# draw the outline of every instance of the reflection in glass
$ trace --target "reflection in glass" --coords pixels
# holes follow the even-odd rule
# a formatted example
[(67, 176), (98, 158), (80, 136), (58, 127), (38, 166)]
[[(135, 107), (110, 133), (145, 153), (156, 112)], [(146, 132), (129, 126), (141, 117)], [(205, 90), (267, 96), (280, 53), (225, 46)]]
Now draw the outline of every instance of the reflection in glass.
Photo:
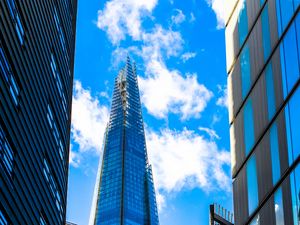
[(284, 225), (284, 214), (282, 198), (282, 191), (280, 187), (276, 192), (274, 196), (274, 206), (276, 222), (276, 225)]
[(240, 47), (242, 46), (247, 36), (248, 32), (248, 24), (247, 9), (247, 5), (245, 0), (243, 0), (242, 7), (240, 10), (239, 16), (238, 19), (238, 23), (239, 37)]
[(258, 206), (258, 192), (257, 175), (256, 164), (256, 160), (255, 156), (252, 156), (249, 160), (246, 167), (247, 177), (247, 181), (248, 199), (248, 210), (250, 216)]
[(271, 157), (272, 171), (272, 175), (273, 185), (275, 185), (278, 181), (280, 178), (280, 164), (279, 153), (278, 138), (277, 125), (276, 123), (271, 127), (270, 132), (270, 143)]
[(242, 92), (242, 95), (243, 99), (246, 97), (250, 89), (251, 85), (251, 76), (250, 57), (250, 50), (248, 45), (247, 43), (244, 47), (244, 48), (241, 53), (240, 59), (241, 73)]
[(293, 218), (294, 222), (293, 225), (299, 225), (300, 223), (300, 179), (299, 181), (300, 173), (300, 166), (299, 164), (290, 176), (290, 182), (291, 188), (292, 202)]
[(262, 37), (263, 41), (264, 57), (265, 63), (270, 54), (271, 49), (270, 36), (269, 20), (268, 11), (268, 5), (267, 3), (262, 13)]
[(246, 156), (248, 155), (251, 150), (253, 146), (255, 141), (254, 134), (254, 128), (253, 115), (252, 100), (253, 99), (249, 98), (244, 107), (244, 132), (245, 146), (245, 150)]
[(260, 218), (258, 214), (251, 222), (250, 225), (260, 225)]
[(276, 0), (277, 17), (278, 27), (278, 32), (280, 37), (281, 35), (288, 24), (293, 14), (294, 10), (293, 4), (293, 0)]
[(266, 73), (266, 90), (267, 94), (268, 110), (268, 116), (269, 120), (271, 120), (275, 113), (275, 94), (273, 78), (272, 64), (270, 62), (266, 68), (265, 75)]

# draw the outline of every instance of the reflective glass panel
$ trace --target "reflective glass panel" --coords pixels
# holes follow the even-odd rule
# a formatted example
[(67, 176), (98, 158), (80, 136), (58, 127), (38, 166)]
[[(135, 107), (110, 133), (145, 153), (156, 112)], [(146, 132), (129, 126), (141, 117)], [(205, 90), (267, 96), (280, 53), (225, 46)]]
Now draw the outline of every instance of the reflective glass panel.
[(247, 43), (244, 47), (244, 48), (241, 53), (240, 60), (241, 70), (241, 74), (242, 92), (242, 96), (244, 99), (247, 95), (250, 89), (251, 85), (251, 76), (250, 57), (250, 50), (248, 45)]
[(243, 1), (242, 5), (243, 4), (239, 14), (238, 21), (239, 38), (240, 46), (243, 44), (247, 36), (248, 32), (248, 23), (247, 10), (247, 6), (246, 1)]
[(273, 117), (275, 113), (276, 108), (275, 105), (275, 94), (274, 85), (273, 76), (272, 65), (270, 62), (266, 68), (265, 72), (266, 78), (266, 90), (267, 94), (268, 110), (268, 117), (270, 121)]
[(279, 153), (278, 138), (277, 125), (276, 123), (271, 127), (270, 132), (270, 143), (271, 157), (272, 163), (271, 161), (272, 167), (272, 173), (273, 185), (275, 185), (278, 181), (280, 178), (280, 164)]
[(282, 191), (280, 187), (276, 192), (274, 196), (274, 206), (276, 222), (276, 225), (284, 225), (284, 213), (282, 197)]
[(250, 216), (258, 206), (258, 190), (257, 175), (256, 164), (256, 160), (255, 156), (252, 156), (249, 160), (246, 167), (247, 171), (247, 181), (248, 199), (248, 211)]
[(292, 201), (293, 219), (293, 225), (299, 225), (300, 223), (300, 165), (298, 165), (295, 170), (291, 173), (290, 178), (291, 189)]
[(277, 18), (278, 24), (278, 28), (279, 36), (281, 36), (281, 35), (288, 24), (290, 20), (293, 15), (294, 10), (293, 1), (295, 0), (276, 0)]
[(261, 15), (262, 21), (262, 36), (263, 42), (264, 56), (264, 60), (266, 61), (270, 54), (271, 49), (270, 36), (269, 20), (268, 11), (268, 5), (267, 3), (262, 13), (262, 17)]
[(244, 132), (245, 146), (245, 150), (246, 156), (248, 155), (254, 144), (255, 139), (254, 136), (254, 131), (253, 114), (252, 101), (250, 98), (246, 103), (244, 107)]
[(260, 218), (258, 214), (251, 222), (250, 225), (260, 225)]

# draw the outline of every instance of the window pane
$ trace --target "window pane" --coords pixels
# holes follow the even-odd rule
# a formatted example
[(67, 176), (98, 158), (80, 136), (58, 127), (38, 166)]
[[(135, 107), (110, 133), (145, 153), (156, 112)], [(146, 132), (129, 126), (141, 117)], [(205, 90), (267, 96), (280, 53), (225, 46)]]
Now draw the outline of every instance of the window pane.
[(282, 33), (288, 24), (293, 14), (294, 10), (293, 4), (293, 0), (276, 0), (277, 15), (278, 27), (279, 36), (281, 36)]
[(245, 146), (245, 150), (246, 156), (248, 155), (250, 151), (254, 144), (254, 131), (253, 114), (252, 101), (250, 98), (246, 103), (244, 107), (244, 130)]
[(247, 180), (248, 198), (248, 211), (250, 216), (258, 206), (258, 192), (257, 175), (256, 164), (256, 160), (255, 156), (252, 156), (249, 160), (247, 164)]
[(247, 95), (250, 89), (251, 83), (251, 77), (250, 58), (250, 50), (247, 43), (241, 53), (240, 60), (241, 70), (241, 74), (242, 92), (242, 96), (244, 99)]
[(294, 222), (293, 225), (297, 225), (300, 224), (300, 179), (299, 181), (300, 173), (300, 165), (298, 165), (294, 171), (290, 176), (291, 192), (292, 198), (292, 202), (293, 218)]
[(274, 206), (276, 222), (276, 225), (284, 225), (284, 214), (282, 198), (282, 191), (280, 187), (276, 192), (274, 196)]
[(258, 214), (251, 222), (250, 225), (260, 225), (260, 218)]
[(266, 90), (267, 94), (268, 108), (268, 116), (269, 120), (271, 120), (275, 113), (275, 94), (273, 78), (272, 64), (270, 62), (266, 68), (266, 72), (265, 70), (266, 76)]
[(240, 10), (238, 21), (239, 39), (240, 45), (241, 47), (244, 42), (248, 33), (248, 25), (247, 10), (247, 6), (246, 1), (243, 1), (242, 5), (243, 4), (241, 9)]
[(292, 145), (293, 157), (293, 161), (297, 159), (297, 158), (300, 154), (300, 131), (299, 127), (300, 123), (300, 88), (298, 88), (296, 92), (292, 97), (289, 103), (290, 121), (291, 133)]
[(272, 163), (271, 161), (272, 167), (272, 171), (273, 185), (275, 185), (278, 181), (280, 178), (280, 162), (279, 155), (278, 136), (277, 127), (276, 123), (271, 127), (270, 132), (270, 141), (271, 157)]
[(268, 5), (267, 3), (262, 13), (262, 34), (263, 42), (264, 56), (264, 60), (266, 61), (270, 54), (271, 49), (270, 38), (269, 18), (268, 13)]

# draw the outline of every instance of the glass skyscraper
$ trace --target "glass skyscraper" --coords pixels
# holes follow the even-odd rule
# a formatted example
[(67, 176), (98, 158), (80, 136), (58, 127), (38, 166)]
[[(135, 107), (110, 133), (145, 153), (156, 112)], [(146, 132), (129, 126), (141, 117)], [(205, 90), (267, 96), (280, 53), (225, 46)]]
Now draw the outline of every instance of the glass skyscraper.
[(295, 225), (300, 225), (300, 71), (300, 0), (229, 0), (226, 4), (229, 9), (226, 28), (227, 68), (228, 77), (230, 129), (231, 143), (233, 188), (235, 225), (247, 224)]
[(0, 0), (0, 225), (65, 225), (67, 195), (71, 114), (76, 25), (77, 7), (77, 0), (48, 0), (44, 1), (20, 0)]
[(154, 186), (153, 184), (152, 171), (148, 161), (143, 123), (135, 63), (131, 63), (129, 56), (125, 66), (119, 73), (115, 81), (110, 118), (105, 134), (103, 146), (103, 156), (100, 176), (97, 181), (96, 204), (96, 208), (91, 224), (98, 225), (155, 225), (159, 224)]

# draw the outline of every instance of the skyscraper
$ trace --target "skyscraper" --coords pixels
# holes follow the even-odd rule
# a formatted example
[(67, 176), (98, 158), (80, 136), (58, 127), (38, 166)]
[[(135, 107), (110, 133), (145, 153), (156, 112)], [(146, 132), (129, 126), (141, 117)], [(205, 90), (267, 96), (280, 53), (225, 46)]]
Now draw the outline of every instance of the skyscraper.
[(67, 190), (71, 108), (76, 22), (77, 0), (68, 0), (64, 1), (54, 0), (41, 1), (23, 0), (0, 0), (0, 7), (0, 156), (0, 225), (11, 225), (61, 225), (65, 224)]
[(103, 156), (101, 168), (96, 186), (97, 186), (96, 196), (96, 205), (95, 212), (91, 212), (92, 216), (90, 223), (95, 225), (114, 224), (127, 224), (154, 225), (159, 224), (157, 211), (156, 200), (152, 176), (152, 171), (148, 161), (144, 130), (135, 64), (130, 62), (129, 56), (125, 66), (119, 73), (115, 81), (110, 118), (105, 134), (103, 149)]
[(230, 128), (232, 160), (232, 169), (235, 225), (248, 224), (276, 224), (300, 225), (298, 213), (300, 205), (297, 195), (300, 190), (300, 85), (300, 29), (299, 0), (231, 0), (225, 3), (230, 8), (226, 26), (227, 69), (228, 77)]

